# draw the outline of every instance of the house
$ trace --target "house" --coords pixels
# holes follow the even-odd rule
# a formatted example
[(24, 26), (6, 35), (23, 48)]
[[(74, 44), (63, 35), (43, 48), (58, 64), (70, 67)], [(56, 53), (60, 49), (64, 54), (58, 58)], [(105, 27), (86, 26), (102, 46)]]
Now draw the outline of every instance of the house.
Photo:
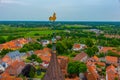
[(95, 33), (98, 34), (102, 33), (104, 32), (98, 29), (90, 29), (90, 31)]
[(87, 80), (99, 80), (100, 77), (97, 71), (95, 63), (97, 62), (93, 62), (95, 61), (91, 58), (89, 59), (88, 59), (86, 63), (87, 67), (87, 73), (86, 74)]
[(88, 70), (87, 75), (87, 80), (98, 80), (99, 78), (99, 74), (97, 72), (96, 68), (93, 66), (87, 66)]
[(9, 49), (14, 50), (22, 48), (24, 44), (31, 42), (29, 40), (24, 38), (20, 38), (20, 39), (13, 40), (5, 43), (4, 44), (0, 44), (0, 50), (5, 49)]
[[(51, 52), (52, 50), (48, 48), (44, 48), (43, 50), (38, 50), (34, 51), (34, 55), (35, 54), (40, 57), (43, 62), (41, 64), (42, 67), (47, 68), (49, 64), (51, 57)], [(67, 65), (69, 60), (68, 57), (63, 56), (59, 56), (57, 57), (60, 67), (61, 68), (63, 73), (66, 74), (67, 73), (66, 69), (67, 71)]]
[(110, 51), (114, 52), (115, 51), (114, 47), (100, 47), (99, 50), (100, 53), (108, 53), (106, 52)]
[(42, 40), (41, 42), (42, 46), (46, 46), (51, 42), (48, 40)]
[(106, 70), (106, 80), (115, 80), (115, 78), (118, 78), (118, 74), (114, 66), (112, 65), (111, 65), (107, 67)]
[(117, 66), (118, 76), (120, 76), (120, 65)]
[(16, 60), (15, 62), (14, 62), (8, 67), (6, 69), (0, 76), (0, 80), (23, 80), (21, 78), (17, 78), (17, 77), (21, 72), (25, 65), (25, 63), (21, 61)]
[(43, 63), (45, 61), (46, 62), (50, 62), (51, 54), (51, 49), (47, 48), (42, 49), (44, 50), (40, 50), (34, 51), (34, 55), (35, 54), (42, 59)]
[(100, 59), (96, 56), (93, 56), (92, 59), (96, 62), (100, 61), (98, 60)]
[(58, 61), (58, 62), (62, 71), (64, 75), (67, 74), (67, 67), (69, 60), (69, 58), (64, 56), (59, 56), (57, 57)]
[(14, 77), (10, 76), (2, 77), (1, 75), (0, 80), (24, 80), (22, 78)]
[(2, 60), (4, 62), (10, 65), (10, 64), (16, 60), (21, 60), (23, 58), (21, 57), (25, 55), (25, 53), (21, 53), (18, 51), (12, 51), (14, 52), (10, 52), (3, 57)]
[(96, 64), (100, 66), (105, 67), (107, 65), (103, 62), (97, 62)]
[(110, 56), (106, 56), (105, 59), (107, 64), (112, 64), (117, 65), (118, 61), (118, 58), (116, 57)]
[(78, 51), (85, 48), (86, 46), (83, 44), (74, 44), (73, 46), (73, 50), (76, 51)]
[(86, 62), (88, 57), (88, 55), (86, 53), (82, 52), (83, 53), (79, 53), (79, 54), (75, 56), (73, 60), (77, 61)]
[(0, 65), (4, 67), (6, 69), (8, 66), (8, 64), (4, 62), (3, 63), (2, 61)]
[(114, 47), (101, 47), (100, 49), (99, 47), (99, 52), (102, 53), (108, 53), (106, 52), (110, 51), (119, 55), (120, 55), (120, 51), (118, 50)]
[(49, 66), (49, 62), (42, 62), (41, 65), (45, 68), (47, 68)]
[(11, 76), (18, 76), (21, 72), (24, 67), (25, 67), (25, 63), (22, 61), (15, 60), (5, 71), (3, 74), (7, 73)]
[(5, 69), (0, 63), (0, 74), (5, 71)]
[(61, 36), (56, 36), (56, 40), (61, 40)]

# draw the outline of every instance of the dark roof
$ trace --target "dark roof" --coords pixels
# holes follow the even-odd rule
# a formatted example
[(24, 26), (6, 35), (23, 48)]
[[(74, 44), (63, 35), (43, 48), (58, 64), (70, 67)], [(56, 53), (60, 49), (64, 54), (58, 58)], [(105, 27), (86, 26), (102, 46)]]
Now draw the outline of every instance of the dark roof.
[(24, 55), (25, 55), (25, 53), (21, 53), (18, 51), (12, 51), (14, 52), (9, 52), (7, 55), (12, 59), (17, 58), (15, 57), (20, 57)]
[(52, 52), (51, 60), (50, 61), (47, 71), (43, 80), (65, 80), (62, 72), (59, 65), (56, 54), (55, 52)]

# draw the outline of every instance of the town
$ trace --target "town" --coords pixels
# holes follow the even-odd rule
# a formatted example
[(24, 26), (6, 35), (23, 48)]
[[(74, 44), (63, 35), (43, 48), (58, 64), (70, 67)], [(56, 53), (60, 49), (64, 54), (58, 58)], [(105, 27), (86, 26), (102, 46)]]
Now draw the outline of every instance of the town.
[[(52, 74), (57, 73), (55, 74), (63, 75), (65, 80), (119, 80), (120, 78), (120, 38), (115, 36), (119, 36), (120, 28), (120, 27), (117, 27), (117, 33), (114, 27), (117, 25), (106, 24), (109, 26), (103, 25), (96, 25), (96, 27), (88, 24), (87, 23), (83, 25), (78, 24), (74, 23), (72, 25), (70, 24), (62, 24), (58, 25), (58, 23), (57, 23), (52, 26), (57, 26), (54, 30), (51, 26), (39, 27), (30, 28), (26, 27), (16, 27), (15, 28), (16, 24), (14, 24), (10, 26), (6, 24), (1, 24), (0, 27), (1, 25), (0, 33), (1, 31), (0, 38), (0, 80), (49, 80), (43, 78), (49, 78)], [(55, 52), (57, 56), (56, 58), (57, 62), (53, 59), (54, 55), (53, 50), (53, 40), (52, 42), (53, 34), (55, 31), (56, 48)], [(56, 64), (57, 68), (51, 68), (55, 66)], [(18, 34), (22, 34), (22, 36), (18, 36)], [(63, 79), (56, 79), (59, 80), (63, 80)], [(30, 35), (28, 37), (28, 34), (32, 34)], [(50, 72), (49, 77), (48, 76), (48, 72), (49, 74)], [(24, 35), (21, 33), (25, 33)], [(28, 26), (28, 24), (25, 25)], [(10, 27), (13, 26), (15, 27)], [(10, 36), (13, 35), (15, 36)], [(12, 39), (7, 39), (10, 38)]]

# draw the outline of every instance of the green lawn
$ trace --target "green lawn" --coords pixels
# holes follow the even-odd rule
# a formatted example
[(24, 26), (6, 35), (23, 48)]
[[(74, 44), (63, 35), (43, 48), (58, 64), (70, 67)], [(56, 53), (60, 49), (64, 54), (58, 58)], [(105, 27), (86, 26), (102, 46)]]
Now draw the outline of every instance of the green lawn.
[[(52, 34), (54, 31), (52, 30), (42, 30), (40, 31), (31, 31), (25, 34), (25, 37), (29, 37), (30, 36), (31, 37), (36, 35), (34, 34), (45, 35)], [(61, 30), (55, 30), (56, 33), (57, 32), (61, 32)]]
[[(17, 27), (19, 28), (15, 27), (12, 27), (6, 26), (1, 28), (0, 29), (0, 36), (3, 36), (5, 39), (9, 36), (18, 36), (31, 37), (38, 37), (34, 35), (37, 34), (38, 34), (38, 36), (46, 35), (51, 34), (54, 32), (54, 31), (49, 28), (45, 27), (42, 27), (30, 28)], [(60, 32), (63, 30), (55, 30), (55, 32)]]
[(8, 36), (1, 36), (6, 39), (7, 39)]

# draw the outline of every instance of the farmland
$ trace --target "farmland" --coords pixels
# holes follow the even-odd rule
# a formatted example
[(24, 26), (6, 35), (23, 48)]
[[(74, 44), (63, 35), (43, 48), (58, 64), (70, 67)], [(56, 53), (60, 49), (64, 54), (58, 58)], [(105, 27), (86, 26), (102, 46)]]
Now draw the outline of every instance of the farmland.
[[(19, 28), (15, 27), (3, 26), (5, 27), (0, 27), (0, 36), (5, 37), (3, 38), (7, 38), (9, 36), (17, 36), (30, 37), (38, 36), (43, 35), (51, 35), (54, 31), (54, 30), (49, 29), (51, 28), (43, 27), (41, 27), (37, 28), (39, 27), (35, 28), (29, 28), (17, 27)], [(56, 33), (63, 31), (61, 30), (55, 30), (56, 31), (54, 32), (58, 32)]]

